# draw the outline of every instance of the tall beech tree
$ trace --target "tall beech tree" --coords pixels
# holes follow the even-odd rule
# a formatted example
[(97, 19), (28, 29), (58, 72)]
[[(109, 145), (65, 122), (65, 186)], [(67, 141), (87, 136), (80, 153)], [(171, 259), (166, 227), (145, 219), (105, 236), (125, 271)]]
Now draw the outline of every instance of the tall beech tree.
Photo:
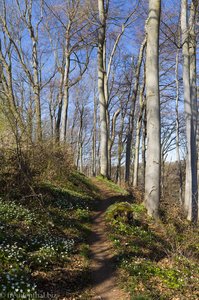
[(139, 85), (140, 74), (143, 58), (144, 52), (146, 45), (147, 40), (146, 37), (145, 37), (140, 47), (138, 58), (138, 60), (135, 73), (135, 80), (133, 88), (131, 104), (131, 108), (130, 113), (128, 130), (127, 134), (126, 145), (126, 153), (125, 172), (125, 182), (128, 183), (129, 183), (130, 177), (130, 171), (132, 152), (132, 144), (134, 125), (134, 119), (135, 109), (138, 91)]
[(189, 17), (189, 23), (188, 20), (188, 0), (181, 0), (181, 22), (182, 40), (183, 62), (183, 75), (184, 97), (184, 107), (185, 113), (186, 133), (187, 145), (186, 168), (185, 193), (184, 207), (187, 214), (188, 220), (197, 221), (197, 208), (198, 194), (197, 171), (197, 165), (196, 144), (197, 104), (196, 81), (196, 39), (195, 28), (196, 14), (198, 5), (198, 1), (193, 0), (191, 4), (190, 16)]
[(147, 33), (146, 67), (146, 83), (147, 127), (147, 155), (146, 164), (145, 187), (145, 205), (147, 209), (149, 215), (158, 218), (158, 213), (160, 194), (161, 155), (160, 142), (160, 106), (159, 83), (159, 32), (160, 24), (161, 4), (161, 0), (149, 0), (149, 14), (146, 27)]
[[(115, 137), (115, 131), (116, 121), (121, 111), (118, 109), (114, 112), (111, 119), (109, 106), (111, 101), (109, 84), (111, 77), (111, 73), (115, 55), (116, 55), (120, 40), (124, 33), (126, 28), (127, 28), (131, 25), (133, 21), (132, 17), (133, 17), (137, 9), (138, 5), (135, 5), (135, 7), (127, 16), (121, 24), (117, 21), (122, 17), (114, 16), (108, 16), (110, 0), (98, 0), (99, 27), (98, 30), (98, 87), (100, 107), (100, 133), (101, 139), (100, 146), (101, 152), (101, 173), (103, 176), (110, 177), (111, 175), (111, 157), (112, 149)], [(108, 57), (107, 44), (108, 37), (107, 35), (108, 23), (110, 22), (120, 28), (119, 33), (116, 34), (113, 45), (111, 48), (110, 54)]]
[(100, 107), (100, 129), (101, 141), (100, 145), (101, 149), (101, 169), (100, 171), (103, 176), (108, 177), (108, 137), (107, 114), (107, 104), (105, 94), (105, 63), (104, 59), (105, 55), (105, 50), (106, 28), (106, 15), (108, 7), (109, 6), (105, 7), (104, 0), (98, 0), (99, 18), (100, 25), (98, 31), (98, 87)]

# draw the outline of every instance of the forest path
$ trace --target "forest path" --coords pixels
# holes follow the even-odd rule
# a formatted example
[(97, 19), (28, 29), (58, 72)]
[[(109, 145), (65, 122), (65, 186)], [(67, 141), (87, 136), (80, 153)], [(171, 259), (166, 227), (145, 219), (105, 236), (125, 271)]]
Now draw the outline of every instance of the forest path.
[(108, 233), (105, 222), (105, 213), (108, 207), (112, 204), (116, 202), (124, 201), (127, 197), (118, 192), (115, 192), (109, 188), (108, 188), (106, 184), (97, 179), (93, 179), (93, 183), (97, 186), (100, 191), (101, 196), (101, 200), (97, 201), (95, 210), (93, 215), (92, 222), (92, 232), (89, 238), (90, 249), (91, 253), (91, 271), (92, 289), (93, 299), (109, 300), (129, 300), (130, 296), (118, 287), (117, 282), (117, 271), (115, 267), (115, 263), (117, 256), (115, 252), (112, 244), (108, 237)]

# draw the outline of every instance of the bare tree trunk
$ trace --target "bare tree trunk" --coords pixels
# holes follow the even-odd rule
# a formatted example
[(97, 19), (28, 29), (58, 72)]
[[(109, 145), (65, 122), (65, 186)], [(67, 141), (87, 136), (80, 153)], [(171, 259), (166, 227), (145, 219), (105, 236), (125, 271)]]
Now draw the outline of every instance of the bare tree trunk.
[(127, 135), (126, 149), (126, 153), (125, 172), (125, 182), (128, 183), (129, 183), (130, 175), (131, 159), (132, 149), (132, 143), (134, 124), (134, 117), (135, 107), (138, 90), (140, 73), (142, 63), (143, 59), (144, 50), (146, 46), (146, 37), (145, 37), (141, 45), (139, 53), (137, 66), (136, 69), (135, 81), (133, 89), (132, 98), (132, 106), (130, 114), (129, 123), (129, 127)]
[(49, 109), (50, 123), (50, 133), (52, 139), (54, 135), (54, 119), (52, 111), (52, 109), (51, 105), (49, 105)]
[(183, 181), (182, 178), (182, 169), (180, 156), (179, 139), (179, 80), (178, 76), (179, 56), (179, 49), (177, 49), (176, 58), (176, 66), (175, 70), (176, 80), (176, 157), (178, 165), (179, 186), (179, 201), (181, 205), (183, 203), (182, 194)]
[(137, 122), (136, 131), (136, 136), (135, 149), (134, 166), (133, 181), (133, 185), (135, 188), (138, 184), (138, 178), (139, 160), (140, 140), (141, 131), (142, 121), (144, 109), (145, 104), (144, 103), (144, 99), (145, 81), (145, 74), (144, 77), (143, 85), (140, 92), (140, 109), (138, 118)]
[(102, 0), (98, 0), (99, 17), (100, 21), (100, 25), (98, 33), (98, 90), (99, 94), (100, 110), (100, 152), (101, 159), (100, 166), (100, 172), (103, 176), (108, 177), (108, 136), (107, 115), (107, 105), (105, 95), (105, 91), (104, 86), (105, 78), (104, 73), (105, 75), (104, 64), (104, 49), (105, 41), (106, 21), (105, 16), (104, 1)]
[(164, 200), (165, 194), (165, 163), (166, 159), (163, 153), (161, 153), (161, 194)]
[(123, 148), (123, 141), (122, 141), (124, 126), (124, 113), (121, 113), (120, 127), (118, 141), (118, 147), (117, 151), (118, 155), (118, 159), (116, 173), (116, 182), (120, 184), (121, 184), (121, 164)]
[(186, 167), (186, 171), (185, 194), (185, 198), (184, 207), (186, 212), (188, 213), (189, 205), (189, 204), (192, 200), (191, 201), (192, 195), (192, 189), (191, 187), (192, 183), (191, 160), (191, 106), (190, 83), (190, 69), (189, 50), (188, 35), (188, 31), (187, 4), (187, 0), (182, 0), (181, 3), (181, 28), (182, 32), (183, 54), (183, 73), (184, 95), (184, 104), (186, 123), (186, 128), (187, 146)]
[(78, 136), (77, 147), (77, 153), (76, 166), (79, 171), (80, 156), (80, 140), (81, 130), (79, 126)]
[(132, 148), (131, 150), (132, 144), (133, 133), (134, 125), (134, 118), (135, 106), (135, 102), (133, 102), (132, 105), (130, 114), (131, 114), (128, 121), (129, 123), (128, 127), (129, 126), (126, 138), (126, 150), (125, 167), (125, 181), (128, 185), (129, 184), (130, 176), (131, 160)]
[(82, 174), (83, 172), (83, 141), (81, 141), (80, 146), (79, 154), (80, 160), (80, 165), (79, 170)]
[(84, 111), (84, 107), (82, 106), (79, 111), (80, 115), (80, 122), (78, 135), (78, 139), (77, 154), (77, 167), (81, 173), (82, 171), (83, 173), (83, 125)]
[(35, 102), (36, 122), (36, 141), (41, 141), (42, 139), (42, 131), (41, 112), (41, 99), (40, 101), (41, 87), (39, 73), (38, 48), (37, 50), (38, 40), (38, 26), (42, 19), (42, 15), (38, 24), (37, 22), (36, 28), (33, 27), (32, 16), (32, 2), (30, 2), (30, 6), (28, 10), (28, 13), (27, 20), (28, 18), (27, 27), (30, 33), (30, 37), (32, 42), (32, 57), (33, 77), (33, 89)]
[(31, 36), (33, 47), (32, 59), (33, 67), (33, 72), (34, 84), (33, 88), (35, 101), (36, 121), (36, 141), (41, 141), (42, 139), (42, 131), (41, 112), (40, 94), (41, 90), (40, 92), (39, 72), (39, 67), (37, 49), (37, 41), (35, 37), (33, 31), (33, 27), (31, 31)]
[[(93, 130), (92, 147), (92, 176), (96, 176), (96, 142), (97, 126), (97, 99), (95, 94), (94, 95), (94, 107), (93, 124)], [(95, 93), (95, 90), (94, 92)]]
[(70, 22), (66, 33), (66, 45), (65, 52), (66, 50), (65, 64), (64, 83), (63, 106), (62, 104), (61, 114), (61, 118), (60, 137), (60, 141), (65, 142), (66, 140), (66, 132), (67, 126), (68, 110), (69, 92), (69, 80), (70, 62), (69, 44), (70, 42), (69, 34), (70, 26)]
[(55, 133), (56, 142), (59, 142), (60, 140), (60, 129), (61, 119), (62, 111), (63, 95), (63, 89), (64, 81), (65, 69), (64, 72), (61, 73), (61, 80), (59, 88), (59, 91), (57, 96), (58, 100), (58, 109), (56, 122)]
[(5, 94), (5, 99), (7, 103), (9, 111), (9, 122), (12, 122), (11, 126), (15, 126), (20, 127), (15, 130), (19, 131), (17, 130), (20, 129), (21, 133), (25, 133), (25, 127), (22, 116), (17, 108), (13, 87), (12, 70), (11, 56), (9, 53), (9, 62), (10, 63), (6, 62), (5, 58), (2, 53), (1, 48), (0, 49), (0, 59), (3, 67), (4, 67), (5, 71), (5, 75), (4, 77), (3, 68), (0, 70), (3, 72), (1, 73), (2, 79), (1, 84), (2, 82), (2, 89), (4, 96)]
[(120, 109), (118, 109), (114, 114), (112, 119), (111, 132), (109, 135), (108, 146), (108, 157), (109, 161), (108, 162), (109, 172), (108, 174), (111, 179), (111, 165), (112, 167), (111, 158), (111, 153), (115, 138), (115, 133), (116, 121), (120, 113)]
[(146, 163), (146, 142), (147, 130), (146, 126), (147, 127), (146, 110), (146, 105), (143, 112), (143, 117), (142, 134), (142, 177), (143, 187), (145, 190), (145, 179)]
[(198, 221), (198, 195), (197, 162), (197, 130), (198, 114), (197, 91), (197, 73), (196, 68), (197, 70), (196, 59), (196, 49), (197, 45), (196, 38), (196, 23), (198, 15), (199, 4), (199, 0), (192, 0), (190, 13), (189, 26), (190, 30), (189, 43), (190, 67), (190, 91), (191, 95), (192, 119), (192, 134), (193, 152), (192, 163), (193, 173), (192, 186), (193, 202), (189, 211), (188, 216), (188, 220)]
[(183, 73), (184, 95), (184, 105), (185, 113), (186, 129), (187, 147), (186, 170), (185, 195), (184, 205), (188, 220), (196, 221), (197, 217), (197, 200), (198, 196), (197, 185), (197, 174), (196, 143), (196, 139), (194, 121), (193, 105), (192, 101), (194, 97), (193, 90), (193, 80), (191, 83), (191, 77), (195, 71), (192, 72), (194, 63), (192, 66), (192, 71), (190, 68), (189, 37), (189, 33), (187, 11), (187, 0), (182, 0), (181, 5), (181, 20), (182, 40), (183, 48), (182, 46), (183, 54)]
[(62, 104), (62, 99), (58, 105), (58, 109), (56, 122), (56, 126), (55, 131), (56, 141), (59, 142), (60, 138), (60, 128), (61, 120)]
[[(109, 78), (114, 57), (120, 40), (124, 32), (126, 27), (131, 23), (131, 18), (135, 11), (130, 13), (123, 24), (122, 24), (120, 33), (118, 34), (112, 49), (107, 66), (106, 68), (106, 39), (105, 37), (104, 47), (104, 51), (103, 55), (104, 59), (104, 92), (107, 105), (107, 120), (108, 138), (108, 176), (111, 177), (111, 150), (113, 145), (114, 139), (114, 137), (112, 142), (112, 137), (110, 131), (110, 117), (108, 109), (109, 103)], [(109, 0), (106, 3), (106, 13), (108, 12), (109, 2)], [(114, 121), (115, 123), (114, 117), (113, 115), (112, 125)], [(118, 115), (117, 111), (115, 114)]]
[(33, 102), (32, 98), (31, 91), (30, 91), (28, 108), (27, 117), (27, 129), (29, 141), (31, 142), (33, 137)]
[(147, 28), (147, 39), (146, 62), (146, 87), (147, 109), (147, 156), (146, 165), (145, 188), (145, 205), (147, 209), (149, 215), (157, 219), (159, 212), (160, 188), (161, 160), (160, 123), (160, 107), (159, 84), (159, 30), (160, 24), (161, 2), (160, 0), (149, 0), (149, 14)]

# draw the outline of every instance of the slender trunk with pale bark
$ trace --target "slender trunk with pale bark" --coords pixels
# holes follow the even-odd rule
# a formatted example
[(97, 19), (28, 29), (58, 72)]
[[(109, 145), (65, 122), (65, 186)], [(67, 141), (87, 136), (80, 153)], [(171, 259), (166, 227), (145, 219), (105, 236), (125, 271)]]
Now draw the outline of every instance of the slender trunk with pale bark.
[(98, 0), (98, 4), (99, 14), (100, 25), (98, 31), (98, 90), (99, 94), (100, 116), (100, 160), (101, 158), (100, 165), (100, 172), (103, 176), (108, 177), (108, 136), (107, 115), (107, 104), (105, 94), (105, 83), (104, 85), (105, 80), (104, 59), (105, 36), (106, 28), (106, 21), (105, 16), (104, 1), (102, 0)]
[(69, 81), (70, 63), (70, 59), (69, 46), (70, 42), (69, 33), (70, 28), (69, 26), (66, 35), (66, 47), (65, 49), (66, 53), (65, 62), (64, 85), (63, 100), (61, 112), (61, 118), (60, 137), (60, 141), (65, 142), (66, 140), (66, 131), (67, 127), (68, 111), (69, 93)]
[[(183, 74), (184, 96), (184, 108), (185, 112), (186, 132), (187, 146), (186, 169), (185, 194), (184, 208), (187, 214), (187, 219), (192, 221), (196, 221), (198, 212), (197, 211), (198, 190), (197, 185), (197, 166), (196, 143), (196, 132), (195, 111), (194, 113), (196, 99), (194, 94), (195, 76), (195, 59), (193, 42), (195, 39), (192, 40), (193, 36), (191, 35), (192, 29), (188, 24), (188, 5), (187, 0), (181, 0), (181, 25), (182, 35), (183, 67)], [(191, 9), (190, 21), (190, 25), (195, 27), (191, 20), (193, 12)]]
[(60, 129), (61, 121), (62, 109), (63, 99), (64, 91), (63, 93), (64, 80), (65, 70), (66, 69), (62, 70), (61, 74), (61, 78), (59, 87), (59, 91), (57, 96), (58, 104), (58, 109), (56, 121), (55, 132), (55, 138), (56, 142), (59, 142), (60, 140)]
[(116, 121), (120, 113), (120, 109), (118, 109), (114, 114), (112, 119), (111, 132), (109, 133), (108, 146), (108, 160), (109, 176), (111, 179), (111, 168), (112, 166), (111, 157), (112, 159), (111, 155), (113, 144), (114, 144), (115, 136)]
[(181, 205), (183, 203), (182, 194), (183, 181), (182, 178), (182, 169), (180, 155), (179, 135), (179, 77), (179, 73), (178, 69), (179, 65), (179, 49), (177, 49), (176, 58), (176, 66), (175, 70), (176, 82), (176, 119), (176, 158), (178, 166), (179, 187), (179, 201)]
[(83, 172), (83, 119), (84, 113), (84, 109), (82, 106), (80, 113), (80, 122), (78, 136), (77, 154), (77, 160), (76, 165), (80, 172)]
[(198, 219), (198, 214), (199, 210), (198, 205), (198, 189), (197, 166), (197, 130), (198, 114), (197, 91), (197, 74), (196, 51), (197, 47), (196, 30), (196, 24), (199, 12), (198, 13), (199, 5), (199, 0), (192, 0), (190, 12), (189, 26), (190, 28), (189, 45), (190, 67), (190, 86), (191, 100), (193, 120), (192, 123), (193, 123), (192, 128), (193, 126), (192, 132), (193, 154), (192, 162), (193, 168), (193, 180), (192, 184), (193, 202), (191, 206), (193, 208), (189, 210), (188, 216), (188, 220), (192, 220), (196, 222)]
[(94, 97), (94, 107), (93, 124), (93, 129), (92, 146), (92, 176), (96, 176), (96, 140), (97, 136), (96, 138), (97, 132), (97, 99), (95, 94)]
[(145, 205), (147, 209), (149, 215), (157, 219), (159, 212), (160, 188), (161, 161), (161, 157), (160, 124), (160, 106), (159, 83), (159, 34), (160, 22), (161, 4), (161, 0), (149, 0), (149, 14), (147, 26), (147, 39), (146, 62), (146, 83), (147, 115), (147, 157), (146, 164), (145, 187)]
[(116, 182), (120, 184), (121, 184), (121, 163), (122, 159), (123, 145), (123, 140), (122, 140), (124, 128), (124, 122), (125, 114), (123, 113), (121, 113), (120, 126), (119, 134), (118, 139), (118, 145), (117, 154), (118, 156), (117, 161), (116, 178)]
[(139, 161), (139, 157), (140, 143), (140, 139), (141, 131), (142, 121), (144, 110), (144, 105), (145, 107), (144, 100), (145, 80), (145, 74), (144, 76), (144, 80), (140, 93), (140, 109), (137, 122), (136, 131), (136, 138), (135, 147), (134, 164), (133, 182), (133, 186), (136, 187), (138, 184), (138, 179)]
[(35, 101), (36, 122), (36, 141), (41, 141), (42, 139), (42, 131), (41, 112), (41, 104), (40, 97), (41, 91), (39, 79), (39, 66), (38, 59), (37, 46), (37, 42), (34, 36), (35, 35), (31, 36), (32, 40), (33, 48), (33, 55), (32, 59), (33, 67), (33, 72), (34, 84), (33, 89)]
[(146, 141), (147, 131), (147, 127), (146, 123), (147, 125), (146, 110), (146, 105), (143, 112), (143, 116), (142, 133), (142, 177), (143, 189), (145, 189), (145, 179), (146, 163)]
[(135, 106), (137, 97), (139, 82), (140, 72), (143, 59), (143, 56), (146, 45), (146, 37), (145, 37), (140, 47), (137, 66), (136, 68), (135, 81), (132, 94), (132, 105), (129, 120), (129, 126), (127, 136), (126, 149), (126, 153), (125, 172), (125, 182), (129, 184), (130, 176), (131, 159), (132, 149), (133, 130), (134, 128), (134, 120)]

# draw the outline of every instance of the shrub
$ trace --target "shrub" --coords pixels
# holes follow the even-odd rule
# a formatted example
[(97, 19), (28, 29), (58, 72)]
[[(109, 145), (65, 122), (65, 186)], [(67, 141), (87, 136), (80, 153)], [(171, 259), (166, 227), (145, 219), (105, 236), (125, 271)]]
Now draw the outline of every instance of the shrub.
[(35, 196), (34, 186), (41, 181), (66, 181), (71, 173), (74, 169), (73, 162), (73, 158), (69, 147), (64, 145), (58, 145), (49, 141), (38, 144), (34, 144), (30, 146), (24, 145), (23, 147), (3, 148), (0, 149), (1, 160), (0, 173), (0, 179), (1, 193), (8, 196), (8, 198), (20, 198), (24, 195), (26, 196), (31, 195)]

